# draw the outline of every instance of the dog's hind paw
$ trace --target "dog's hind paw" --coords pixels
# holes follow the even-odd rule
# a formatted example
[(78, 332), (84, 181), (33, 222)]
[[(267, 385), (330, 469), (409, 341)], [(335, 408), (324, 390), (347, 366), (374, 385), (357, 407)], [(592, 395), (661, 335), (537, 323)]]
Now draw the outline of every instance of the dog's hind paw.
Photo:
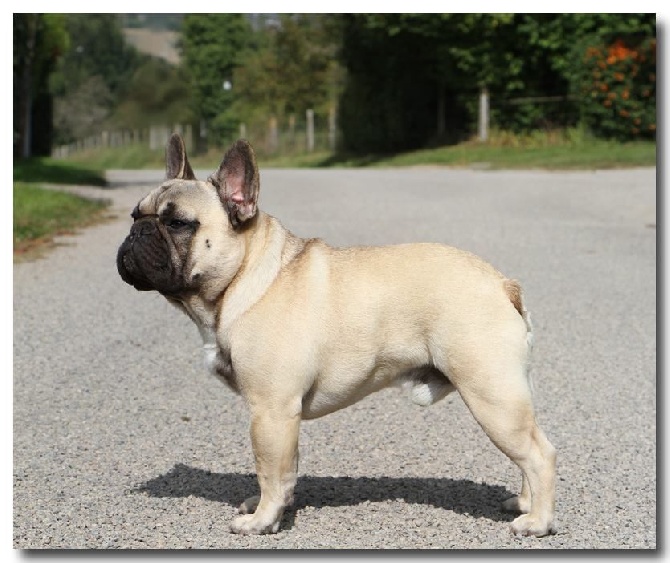
[(250, 534), (262, 534), (277, 533), (279, 529), (280, 519), (269, 521), (269, 522), (260, 517), (255, 514), (247, 514), (235, 518), (231, 524), (230, 529), (232, 533), (245, 535)]
[(503, 510), (507, 512), (513, 512), (525, 514), (529, 513), (531, 509), (531, 503), (529, 499), (519, 496), (515, 496), (506, 500), (501, 503)]
[(256, 510), (260, 501), (260, 496), (257, 495), (246, 499), (239, 507), (237, 511), (241, 514), (253, 514)]

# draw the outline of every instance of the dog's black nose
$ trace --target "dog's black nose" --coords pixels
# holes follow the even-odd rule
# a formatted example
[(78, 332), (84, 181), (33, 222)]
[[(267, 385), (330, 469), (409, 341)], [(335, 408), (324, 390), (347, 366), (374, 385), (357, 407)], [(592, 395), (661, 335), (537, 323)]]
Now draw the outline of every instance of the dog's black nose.
[(146, 217), (135, 221), (131, 227), (130, 236), (133, 240), (137, 238), (154, 234), (157, 229), (157, 225), (155, 219)]

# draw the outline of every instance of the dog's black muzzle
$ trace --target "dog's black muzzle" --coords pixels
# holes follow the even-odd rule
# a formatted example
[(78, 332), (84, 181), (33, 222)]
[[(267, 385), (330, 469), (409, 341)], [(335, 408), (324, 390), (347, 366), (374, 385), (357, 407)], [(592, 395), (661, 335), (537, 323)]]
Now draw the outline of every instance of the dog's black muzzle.
[(156, 290), (162, 293), (174, 293), (178, 285), (173, 267), (172, 267), (168, 245), (158, 228), (156, 217), (145, 217), (136, 221), (132, 226), (129, 234), (120, 246), (117, 255), (117, 269), (122, 279), (140, 291), (147, 291)]

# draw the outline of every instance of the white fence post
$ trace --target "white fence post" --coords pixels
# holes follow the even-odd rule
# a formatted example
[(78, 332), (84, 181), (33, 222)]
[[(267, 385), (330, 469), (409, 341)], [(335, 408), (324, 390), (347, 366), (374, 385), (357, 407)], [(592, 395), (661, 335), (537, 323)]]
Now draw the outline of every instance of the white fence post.
[(307, 126), (307, 148), (308, 152), (312, 152), (314, 149), (314, 110), (309, 108), (306, 112)]
[(479, 140), (483, 142), (488, 139), (489, 121), (489, 97), (487, 89), (483, 88), (480, 94), (479, 103)]

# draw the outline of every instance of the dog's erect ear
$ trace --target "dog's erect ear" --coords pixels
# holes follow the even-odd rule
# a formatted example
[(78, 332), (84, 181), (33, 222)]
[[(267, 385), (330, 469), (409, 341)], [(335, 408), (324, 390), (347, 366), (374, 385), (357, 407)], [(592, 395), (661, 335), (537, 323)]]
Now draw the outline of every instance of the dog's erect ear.
[(177, 179), (194, 180), (195, 176), (191, 167), (188, 161), (184, 142), (181, 136), (177, 133), (173, 133), (169, 139), (166, 148), (166, 171), (167, 179)]
[(257, 202), (259, 190), (259, 174), (254, 151), (248, 141), (241, 139), (234, 143), (224, 156), (219, 169), (207, 179), (217, 188), (219, 196), (227, 211), (232, 225), (236, 228), (257, 214)]

